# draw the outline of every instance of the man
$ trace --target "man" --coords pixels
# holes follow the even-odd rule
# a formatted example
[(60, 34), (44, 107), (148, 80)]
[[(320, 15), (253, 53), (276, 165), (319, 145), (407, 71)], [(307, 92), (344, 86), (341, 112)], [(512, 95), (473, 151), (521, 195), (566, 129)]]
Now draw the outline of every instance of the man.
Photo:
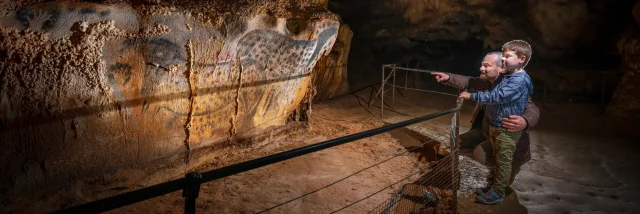
[[(437, 81), (450, 86), (471, 91), (476, 91), (489, 90), (494, 85), (503, 79), (500, 74), (505, 70), (502, 64), (502, 52), (491, 52), (486, 55), (483, 60), (480, 68), (481, 74), (479, 78), (474, 78), (453, 74), (438, 72), (431, 72)], [(510, 131), (518, 131), (522, 130), (523, 132), (517, 144), (513, 159), (512, 171), (509, 183), (510, 186), (513, 183), (515, 176), (520, 170), (521, 166), (531, 159), (530, 150), (530, 139), (528, 131), (538, 124), (539, 116), (539, 110), (529, 97), (523, 116), (512, 115), (502, 120), (502, 126)], [(470, 130), (458, 137), (458, 144), (463, 149), (467, 149), (474, 148), (473, 154), (475, 159), (481, 163), (491, 167), (495, 166), (493, 151), (491, 144), (488, 140), (489, 123), (488, 118), (484, 113), (484, 105), (477, 104), (474, 110), (471, 122), (472, 126)], [(486, 188), (482, 188), (477, 191), (486, 191)]]

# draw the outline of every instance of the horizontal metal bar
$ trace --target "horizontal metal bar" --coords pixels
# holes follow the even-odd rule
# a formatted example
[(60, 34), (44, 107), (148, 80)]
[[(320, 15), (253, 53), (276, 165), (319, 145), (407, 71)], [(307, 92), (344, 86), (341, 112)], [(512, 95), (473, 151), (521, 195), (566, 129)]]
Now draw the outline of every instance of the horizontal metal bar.
[[(432, 119), (456, 112), (461, 109), (459, 107), (453, 109), (423, 116), (393, 124), (362, 132), (338, 138), (307, 146), (248, 161), (216, 169), (201, 173), (202, 175), (201, 184), (222, 178), (265, 166), (276, 163), (307, 154), (336, 146), (369, 137), (403, 127)], [(97, 213), (104, 212), (135, 203), (146, 200), (183, 189), (186, 184), (186, 179), (179, 179), (147, 187), (107, 198), (91, 202), (74, 207), (62, 210), (54, 213)]]
[[(405, 89), (417, 91), (427, 92), (439, 94), (451, 96), (459, 96), (455, 94), (452, 94), (441, 92), (429, 90), (419, 89), (415, 88), (411, 88), (400, 86), (395, 86), (396, 88), (401, 89)], [(386, 84), (389, 85), (391, 84)]]
[(307, 146), (283, 152), (268, 156), (213, 170), (202, 173), (202, 181), (207, 182), (233, 175), (286, 160), (314, 152), (340, 145), (372, 136), (410, 125), (425, 121), (453, 113), (459, 110), (459, 108), (452, 109), (411, 119), (397, 123), (358, 133), (342, 137)]
[(425, 73), (440, 72), (438, 71), (428, 70), (416, 69), (400, 67), (398, 67), (391, 65), (383, 65), (383, 67), (395, 69), (402, 70), (412, 71)]
[(114, 196), (107, 198), (94, 201), (77, 206), (61, 210), (53, 213), (99, 213), (108, 211), (125, 206), (160, 196), (180, 190), (182, 190), (186, 183), (186, 179), (182, 178), (180, 179), (174, 180), (140, 189)]

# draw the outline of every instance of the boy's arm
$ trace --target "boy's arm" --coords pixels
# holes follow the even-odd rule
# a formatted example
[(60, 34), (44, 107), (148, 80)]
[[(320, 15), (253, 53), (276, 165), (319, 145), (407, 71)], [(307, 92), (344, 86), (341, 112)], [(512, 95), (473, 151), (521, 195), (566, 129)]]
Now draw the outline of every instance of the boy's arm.
[(503, 86), (494, 90), (486, 91), (481, 91), (475, 92), (470, 94), (470, 100), (477, 102), (481, 104), (501, 104), (516, 100), (523, 95), (520, 87), (526, 87), (526, 83), (525, 83), (523, 78), (506, 78), (502, 81), (507, 81)]
[(468, 89), (471, 91), (487, 90), (490, 88), (491, 84), (489, 81), (478, 78), (471, 77), (454, 74), (448, 73), (446, 74), (449, 75), (449, 79), (442, 84), (450, 86), (460, 89)]
[(538, 108), (532, 101), (530, 96), (527, 103), (525, 107), (525, 110), (522, 116), (527, 122), (527, 127), (525, 127), (525, 130), (530, 130), (534, 128), (538, 124), (539, 120), (540, 113)]

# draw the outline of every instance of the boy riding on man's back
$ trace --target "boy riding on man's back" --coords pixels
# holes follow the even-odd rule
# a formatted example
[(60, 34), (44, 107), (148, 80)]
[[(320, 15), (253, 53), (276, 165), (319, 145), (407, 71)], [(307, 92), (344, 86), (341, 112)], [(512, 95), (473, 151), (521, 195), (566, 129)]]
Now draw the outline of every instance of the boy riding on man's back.
[(487, 104), (486, 113), (489, 117), (490, 126), (489, 129), (489, 137), (494, 153), (496, 160), (496, 166), (493, 172), (493, 180), (488, 188), (482, 190), (476, 199), (479, 203), (486, 204), (499, 204), (503, 202), (511, 174), (512, 160), (514, 152), (522, 131), (511, 132), (502, 127), (502, 118), (509, 117), (509, 115), (522, 115), (524, 111), (529, 95), (533, 93), (533, 87), (529, 76), (524, 69), (524, 68), (530, 60), (532, 52), (531, 46), (527, 42), (520, 40), (514, 40), (506, 43), (502, 48), (503, 56), (503, 65), (505, 68), (505, 74), (503, 79), (489, 91), (480, 91), (471, 93), (463, 92), (459, 95), (459, 98), (468, 99), (483, 104)]

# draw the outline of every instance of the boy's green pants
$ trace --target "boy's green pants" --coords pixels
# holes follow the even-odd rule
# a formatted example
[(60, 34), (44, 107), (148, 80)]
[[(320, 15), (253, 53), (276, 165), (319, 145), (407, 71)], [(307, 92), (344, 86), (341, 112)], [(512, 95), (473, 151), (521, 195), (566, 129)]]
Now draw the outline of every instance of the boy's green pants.
[(511, 177), (513, 155), (516, 149), (517, 142), (520, 138), (522, 131), (512, 132), (507, 131), (507, 129), (499, 127), (490, 126), (489, 133), (489, 139), (491, 143), (495, 159), (495, 167), (492, 171), (493, 175), (493, 181), (491, 187), (497, 194), (504, 196)]

